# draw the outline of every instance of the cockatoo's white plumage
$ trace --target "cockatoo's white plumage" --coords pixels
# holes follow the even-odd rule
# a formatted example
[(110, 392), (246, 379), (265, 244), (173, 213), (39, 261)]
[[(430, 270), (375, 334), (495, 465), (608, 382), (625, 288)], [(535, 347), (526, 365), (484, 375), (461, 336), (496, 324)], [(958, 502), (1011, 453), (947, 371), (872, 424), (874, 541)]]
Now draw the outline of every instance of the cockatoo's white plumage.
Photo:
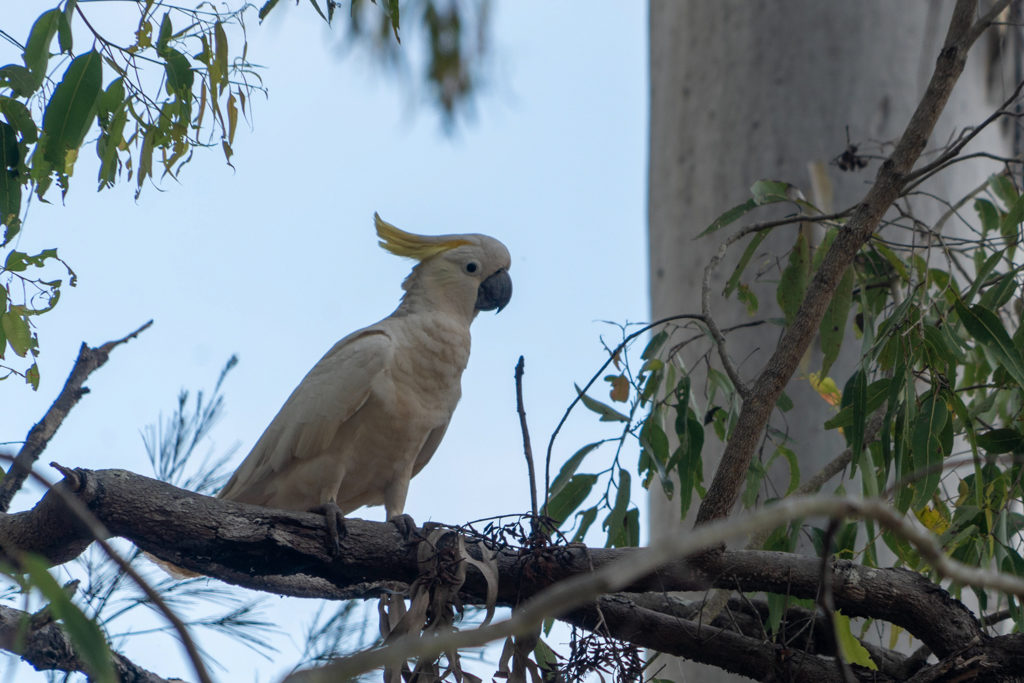
[(511, 297), (510, 256), (504, 245), (491, 237), (475, 234), (428, 237), (403, 232), (374, 215), (381, 246), (395, 254), (420, 260), (403, 284), (405, 293), (398, 308), (389, 316), (338, 341), (297, 386), (220, 494), (221, 498), (278, 508), (298, 510), (324, 509), (334, 503), (343, 514), (365, 505), (384, 504), (388, 520), (402, 515), (410, 479), (428, 462), (442, 439), (461, 394), (460, 378), (470, 355), (470, 324), (480, 310), (501, 310)]

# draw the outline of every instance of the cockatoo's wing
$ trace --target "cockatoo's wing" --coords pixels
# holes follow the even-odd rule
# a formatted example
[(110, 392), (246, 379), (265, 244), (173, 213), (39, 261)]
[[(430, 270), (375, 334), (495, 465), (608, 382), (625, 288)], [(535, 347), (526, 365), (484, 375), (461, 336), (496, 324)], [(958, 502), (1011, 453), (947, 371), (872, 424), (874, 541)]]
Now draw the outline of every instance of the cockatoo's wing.
[[(393, 354), (393, 343), (386, 331), (370, 327), (354, 333), (339, 341), (311, 370), (292, 393), (245, 460), (219, 494), (222, 498), (265, 505), (270, 486), (278, 476), (287, 476), (288, 470), (300, 460), (320, 455), (331, 443), (341, 426), (359, 411), (370, 397), (377, 378), (389, 368)], [(305, 509), (321, 501), (311, 500), (288, 505), (288, 501), (275, 501), (275, 506)]]

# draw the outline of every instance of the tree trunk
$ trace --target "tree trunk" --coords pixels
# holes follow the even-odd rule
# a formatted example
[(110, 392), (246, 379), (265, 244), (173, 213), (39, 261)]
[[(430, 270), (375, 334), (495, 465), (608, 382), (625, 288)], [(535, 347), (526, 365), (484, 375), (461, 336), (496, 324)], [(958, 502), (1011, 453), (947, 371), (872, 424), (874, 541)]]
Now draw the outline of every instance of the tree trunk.
[[(651, 319), (700, 311), (702, 271), (728, 231), (695, 239), (721, 212), (748, 199), (751, 183), (762, 178), (790, 181), (824, 209), (844, 209), (860, 199), (877, 171), (879, 160), (871, 160), (867, 168), (844, 172), (831, 162), (853, 142), (859, 154), (883, 157), (890, 151), (886, 143), (900, 135), (920, 97), (940, 49), (953, 2), (894, 3), (880, 0), (846, 3), (793, 0), (775, 1), (729, 0), (707, 1), (653, 0), (650, 4), (650, 90), (649, 240)], [(993, 71), (993, 44), (977, 45), (929, 146), (942, 147), (954, 132), (984, 120), (1013, 88), (1013, 80)], [(844, 448), (842, 437), (820, 427), (833, 410), (798, 376), (786, 390), (796, 407), (773, 425), (789, 434), (804, 480)], [(768, 324), (729, 336), (729, 352), (743, 378), (752, 379), (776, 341), (781, 328)], [(937, 179), (929, 189), (947, 198), (962, 197), (998, 168), (991, 163), (962, 164)], [(712, 311), (720, 328), (751, 320), (738, 302), (721, 299), (722, 287), (744, 245), (736, 246), (712, 279)], [(690, 526), (655, 485), (651, 500), (653, 536)], [(751, 274), (787, 254), (797, 236), (791, 227), (767, 238), (746, 272)], [(732, 680), (723, 672), (680, 660), (659, 677), (703, 681)], [(779, 317), (773, 282), (755, 283), (752, 275), (745, 277), (761, 303), (757, 318)], [(700, 402), (706, 374), (696, 349), (682, 355)], [(823, 163), (834, 198), (813, 193), (808, 164)], [(842, 388), (860, 351), (856, 341), (830, 374)], [(709, 430), (704, 452), (704, 480), (710, 481), (721, 450)], [(1010, 150), (1010, 136), (993, 126), (976, 148)], [(936, 203), (923, 201), (914, 209), (919, 218), (935, 217), (943, 211)], [(803, 375), (820, 369), (820, 353), (807, 359)], [(775, 280), (777, 271), (768, 271), (765, 280)], [(782, 478), (779, 496), (787, 489)]]

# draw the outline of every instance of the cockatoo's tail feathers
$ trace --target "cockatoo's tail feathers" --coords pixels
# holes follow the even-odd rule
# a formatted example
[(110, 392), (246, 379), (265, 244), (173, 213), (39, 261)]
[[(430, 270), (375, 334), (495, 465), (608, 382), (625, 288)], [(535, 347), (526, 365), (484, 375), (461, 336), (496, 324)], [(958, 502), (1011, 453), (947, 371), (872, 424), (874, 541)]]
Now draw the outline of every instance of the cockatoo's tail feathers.
[(421, 261), (456, 247), (471, 244), (471, 242), (462, 237), (450, 235), (432, 236), (417, 235), (402, 230), (380, 218), (379, 214), (375, 213), (374, 218), (377, 234), (380, 239), (380, 246), (395, 255), (417, 259)]

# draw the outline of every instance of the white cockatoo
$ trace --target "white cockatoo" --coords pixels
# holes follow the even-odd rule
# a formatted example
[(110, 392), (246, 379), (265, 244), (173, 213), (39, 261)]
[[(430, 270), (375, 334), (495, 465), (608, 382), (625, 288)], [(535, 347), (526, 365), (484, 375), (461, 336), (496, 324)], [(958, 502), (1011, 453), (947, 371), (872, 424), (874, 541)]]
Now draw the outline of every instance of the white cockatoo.
[(407, 534), (412, 530), (411, 518), (403, 514), (410, 479), (426, 465), (440, 444), (461, 395), (460, 379), (470, 354), (470, 326), (479, 311), (502, 310), (511, 299), (510, 255), (503, 243), (481, 234), (422, 236), (400, 230), (374, 214), (380, 246), (394, 254), (419, 261), (402, 284), (405, 293), (397, 309), (383, 320), (346, 336), (334, 345), (301, 381), (220, 493), (220, 498), (276, 508), (321, 511), (327, 518), (330, 546), (336, 552), (342, 516), (362, 506), (383, 504), (388, 518)]

